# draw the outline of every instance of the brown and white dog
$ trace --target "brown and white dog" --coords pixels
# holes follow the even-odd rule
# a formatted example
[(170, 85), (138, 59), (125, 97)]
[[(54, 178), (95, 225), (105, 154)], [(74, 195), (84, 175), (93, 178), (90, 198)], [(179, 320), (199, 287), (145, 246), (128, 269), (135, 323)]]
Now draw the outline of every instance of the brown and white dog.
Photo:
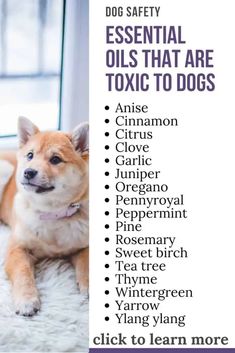
[(34, 278), (34, 264), (38, 259), (69, 256), (75, 268), (78, 285), (81, 293), (88, 295), (88, 251), (88, 134), (88, 124), (84, 123), (78, 126), (70, 135), (59, 131), (53, 132), (42, 132), (29, 120), (25, 118), (19, 118), (18, 130), (20, 147), (17, 156), (13, 153), (0, 153), (0, 219), (11, 227), (12, 232), (6, 258), (5, 265), (6, 272), (12, 284), (13, 297), (16, 313), (25, 316), (33, 316), (40, 308), (40, 301)]

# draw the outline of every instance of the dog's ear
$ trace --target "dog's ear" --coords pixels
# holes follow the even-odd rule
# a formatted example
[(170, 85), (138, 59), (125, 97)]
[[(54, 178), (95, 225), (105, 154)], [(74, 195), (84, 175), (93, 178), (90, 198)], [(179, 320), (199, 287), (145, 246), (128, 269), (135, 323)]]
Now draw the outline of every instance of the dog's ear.
[(71, 137), (72, 142), (76, 151), (81, 152), (79, 153), (84, 154), (88, 153), (89, 149), (89, 124), (85, 122), (77, 126), (73, 131)]
[(19, 143), (20, 147), (27, 143), (30, 137), (34, 135), (39, 132), (39, 130), (36, 125), (35, 125), (28, 119), (24, 117), (19, 117), (18, 122), (18, 131)]

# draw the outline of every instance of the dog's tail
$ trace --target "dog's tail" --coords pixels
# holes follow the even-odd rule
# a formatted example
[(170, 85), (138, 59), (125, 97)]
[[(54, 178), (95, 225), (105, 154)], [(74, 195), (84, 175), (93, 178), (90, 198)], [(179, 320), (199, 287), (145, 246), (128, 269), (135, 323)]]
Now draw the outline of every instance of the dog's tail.
[(15, 169), (14, 165), (9, 162), (5, 160), (0, 160), (0, 204), (2, 198), (3, 192), (10, 179), (14, 172), (14, 168)]

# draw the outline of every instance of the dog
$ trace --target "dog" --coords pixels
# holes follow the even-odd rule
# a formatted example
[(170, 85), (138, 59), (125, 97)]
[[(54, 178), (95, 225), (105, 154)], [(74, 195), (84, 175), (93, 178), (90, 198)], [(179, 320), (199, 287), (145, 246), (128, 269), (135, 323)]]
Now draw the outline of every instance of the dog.
[(44, 258), (69, 257), (75, 268), (78, 287), (82, 295), (88, 296), (89, 268), (89, 241), (88, 206), (88, 169), (89, 147), (89, 123), (82, 123), (70, 134), (59, 131), (41, 132), (29, 119), (20, 117), (18, 123), (19, 151), (16, 153), (0, 153), (0, 219), (5, 223), (10, 226), (12, 231), (5, 261), (5, 269), (12, 286), (12, 291), (16, 314), (27, 316), (32, 316), (40, 310), (40, 300), (38, 291), (35, 284), (34, 271), (34, 266), (37, 261)]

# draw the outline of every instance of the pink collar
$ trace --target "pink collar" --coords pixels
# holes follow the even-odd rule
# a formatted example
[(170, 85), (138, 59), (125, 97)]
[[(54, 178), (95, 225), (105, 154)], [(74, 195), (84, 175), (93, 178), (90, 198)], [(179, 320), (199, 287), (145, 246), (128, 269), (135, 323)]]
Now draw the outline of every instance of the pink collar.
[(58, 220), (62, 219), (69, 218), (75, 214), (76, 213), (77, 213), (80, 208), (80, 204), (78, 203), (71, 203), (67, 208), (63, 209), (53, 212), (40, 212), (40, 217), (39, 215), (40, 220)]

